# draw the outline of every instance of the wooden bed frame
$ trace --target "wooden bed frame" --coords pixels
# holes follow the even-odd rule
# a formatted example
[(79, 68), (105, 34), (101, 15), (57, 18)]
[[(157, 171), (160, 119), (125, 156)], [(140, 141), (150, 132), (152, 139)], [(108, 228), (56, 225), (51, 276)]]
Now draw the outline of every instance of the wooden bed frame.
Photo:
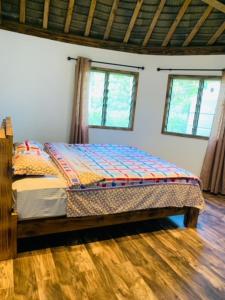
[(12, 190), (12, 164), (13, 142), (13, 131), (11, 119), (8, 117), (4, 119), (0, 128), (0, 260), (2, 260), (16, 257), (17, 253), (17, 240), (20, 238), (30, 237), (62, 232), (72, 231), (118, 224), (134, 222), (152, 219), (168, 217), (174, 215), (184, 215), (184, 225), (187, 227), (196, 227), (199, 213), (199, 209), (191, 207), (175, 207), (157, 208), (107, 215), (70, 218), (64, 217), (56, 217), (28, 220), (24, 220), (18, 221), (17, 214), (13, 209)]

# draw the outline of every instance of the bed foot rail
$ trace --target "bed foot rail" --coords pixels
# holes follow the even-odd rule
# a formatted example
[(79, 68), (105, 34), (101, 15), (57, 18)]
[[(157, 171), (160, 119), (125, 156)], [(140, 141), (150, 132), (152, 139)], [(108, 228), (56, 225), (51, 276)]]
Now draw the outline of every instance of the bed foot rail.
[(198, 219), (199, 213), (199, 209), (194, 207), (189, 207), (188, 206), (187, 211), (184, 216), (184, 226), (190, 228), (196, 228), (197, 226)]

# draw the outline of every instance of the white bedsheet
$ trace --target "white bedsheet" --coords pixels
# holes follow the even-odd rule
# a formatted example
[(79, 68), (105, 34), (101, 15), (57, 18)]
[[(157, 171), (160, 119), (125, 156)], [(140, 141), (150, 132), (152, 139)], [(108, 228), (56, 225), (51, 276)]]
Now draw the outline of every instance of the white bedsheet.
[(58, 177), (28, 177), (19, 179), (13, 182), (13, 196), (16, 209), (18, 213), (19, 219), (25, 219), (38, 218), (58, 216), (62, 216), (66, 214), (66, 203), (67, 197), (66, 190), (66, 183), (62, 176), (59, 175)]

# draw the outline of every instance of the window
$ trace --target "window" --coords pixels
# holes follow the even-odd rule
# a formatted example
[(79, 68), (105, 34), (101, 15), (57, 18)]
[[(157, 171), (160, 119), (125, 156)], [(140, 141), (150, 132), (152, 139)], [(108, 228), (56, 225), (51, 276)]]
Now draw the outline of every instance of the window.
[(220, 86), (220, 77), (190, 76), (171, 75), (169, 78), (167, 95), (162, 132), (162, 133), (186, 136), (203, 138), (207, 139), (210, 134), (218, 98)]
[(94, 127), (109, 128), (133, 130), (135, 104), (136, 100), (138, 76), (138, 73), (121, 71), (98, 68), (92, 68), (90, 76), (90, 87), (89, 110), (89, 126)]

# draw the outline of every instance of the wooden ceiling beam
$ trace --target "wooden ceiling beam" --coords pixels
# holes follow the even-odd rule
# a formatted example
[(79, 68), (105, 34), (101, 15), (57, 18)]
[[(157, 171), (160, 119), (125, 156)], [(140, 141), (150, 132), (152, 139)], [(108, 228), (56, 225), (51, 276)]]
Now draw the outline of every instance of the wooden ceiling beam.
[(2, 29), (25, 34), (49, 39), (68, 43), (100, 48), (126, 52), (144, 54), (167, 55), (192, 55), (221, 54), (225, 54), (225, 45), (219, 46), (190, 47), (144, 47), (136, 45), (132, 45), (110, 41), (94, 39), (94, 38), (79, 36), (67, 33), (56, 33), (55, 31), (47, 30), (41, 28), (33, 27), (29, 25), (23, 24), (18, 24), (17, 22), (7, 21), (3, 19), (0, 29)]
[(90, 7), (87, 21), (85, 31), (84, 36), (87, 36), (85, 37), (89, 36), (91, 29), (92, 24), (95, 10), (96, 6), (96, 4), (97, 0), (92, 0), (91, 3)]
[(180, 22), (188, 7), (191, 1), (192, 0), (185, 0), (178, 13), (175, 20), (174, 21), (167, 34), (167, 35), (162, 44), (163, 47), (166, 47), (170, 41), (176, 29)]
[(143, 0), (137, 0), (137, 3), (132, 16), (126, 32), (123, 42), (126, 43), (127, 43), (129, 39), (133, 28), (135, 24), (136, 20), (138, 16), (143, 3)]
[(156, 25), (158, 20), (160, 16), (164, 6), (166, 2), (166, 0), (161, 0), (157, 9), (155, 13), (151, 23), (145, 37), (142, 45), (145, 46), (147, 45), (150, 38)]
[(65, 33), (69, 33), (72, 20), (73, 12), (74, 10), (75, 0), (69, 0), (68, 5), (66, 18), (65, 22), (64, 31)]
[(48, 28), (49, 10), (50, 8), (50, 0), (45, 0), (44, 5), (43, 21), (43, 28), (46, 29)]
[(220, 1), (214, 0), (202, 0), (203, 2), (222, 12), (225, 13), (225, 4), (221, 3)]
[(214, 8), (212, 6), (208, 6), (204, 12), (201, 17), (196, 24), (186, 39), (183, 44), (183, 46), (188, 46), (191, 42), (200, 29), (201, 27), (204, 23)]
[(111, 30), (113, 22), (115, 18), (117, 9), (119, 4), (119, 0), (114, 0), (111, 10), (109, 18), (107, 24), (104, 35), (104, 39), (107, 40), (109, 37)]
[(26, 16), (26, 0), (20, 0), (20, 8), (19, 21), (20, 23), (25, 24)]
[(207, 45), (213, 45), (216, 41), (223, 33), (225, 30), (225, 20), (218, 29), (213, 35), (208, 42)]

